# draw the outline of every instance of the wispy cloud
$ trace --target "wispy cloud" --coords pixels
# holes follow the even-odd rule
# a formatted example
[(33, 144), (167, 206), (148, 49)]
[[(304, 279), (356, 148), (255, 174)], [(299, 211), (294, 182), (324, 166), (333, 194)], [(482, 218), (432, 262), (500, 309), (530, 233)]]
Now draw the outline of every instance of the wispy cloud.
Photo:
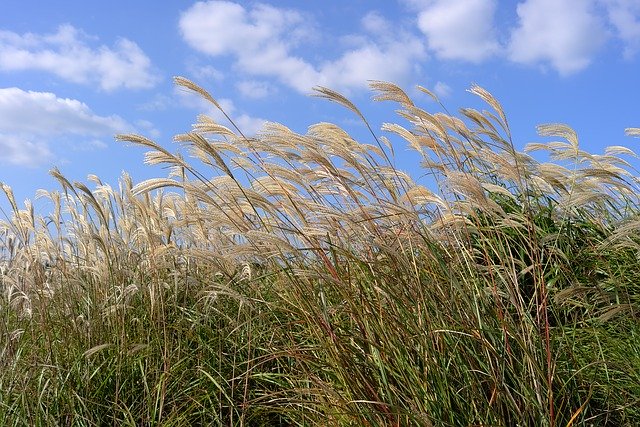
[(391, 26), (389, 21), (380, 13), (376, 11), (370, 11), (363, 17), (361, 22), (364, 29), (371, 33), (376, 34), (380, 34), (385, 35), (390, 33), (393, 27)]
[(96, 114), (85, 104), (77, 100), (57, 97), (54, 93), (27, 91), (14, 87), (9, 88), (0, 88), (0, 147), (6, 155), (1, 157), (0, 161), (18, 165), (33, 166), (47, 162), (52, 158), (51, 144), (55, 138), (80, 137), (94, 144), (97, 139), (112, 136), (117, 133), (131, 131), (134, 127), (118, 116), (101, 116)]
[(9, 31), (0, 31), (0, 71), (18, 71), (35, 70), (49, 72), (67, 81), (80, 84), (97, 84), (102, 90), (111, 91), (119, 88), (136, 89), (153, 87), (160, 79), (153, 70), (150, 60), (136, 43), (124, 38), (119, 39), (112, 48), (103, 45), (91, 47), (89, 37), (71, 25), (62, 25), (54, 34), (17, 33)]
[(210, 65), (204, 65), (192, 62), (187, 65), (188, 72), (196, 78), (200, 80), (214, 81), (218, 82), (223, 81), (225, 76), (223, 72), (217, 68)]
[(239, 91), (244, 97), (256, 99), (266, 98), (266, 97), (275, 92), (275, 88), (272, 85), (265, 81), (249, 80), (242, 80), (235, 85)]
[(48, 144), (42, 141), (31, 139), (17, 135), (11, 134), (5, 134), (0, 131), (0, 150), (3, 154), (0, 157), (0, 164), (10, 164), (20, 166), (32, 167), (49, 162), (53, 156), (49, 148)]
[(227, 55), (233, 59), (235, 69), (249, 76), (257, 76), (274, 78), (301, 93), (308, 93), (313, 86), (322, 85), (344, 90), (365, 86), (368, 79), (382, 79), (400, 81), (411, 72), (416, 61), (425, 57), (424, 48), (417, 38), (395, 29), (378, 14), (367, 14), (362, 23), (364, 29), (376, 37), (361, 38), (356, 45), (345, 51), (336, 59), (314, 63), (296, 54), (296, 49), (302, 41), (312, 39), (315, 35), (312, 30), (313, 26), (308, 17), (297, 11), (259, 4), (251, 8), (246, 8), (240, 4), (228, 1), (197, 2), (180, 16), (179, 27), (183, 38), (193, 49), (211, 56)]
[(443, 82), (439, 81), (434, 85), (433, 92), (440, 98), (446, 98), (451, 95), (452, 89), (448, 84), (447, 84)]
[(562, 75), (568, 75), (585, 69), (590, 63), (597, 52), (607, 39), (607, 34), (602, 18), (596, 13), (594, 1), (590, 0), (577, 1), (573, 0), (527, 0), (517, 5), (517, 13), (519, 20), (518, 26), (513, 30), (508, 48), (510, 59), (518, 63), (531, 64), (548, 64)]
[(603, 0), (608, 13), (608, 17), (611, 23), (615, 28), (617, 35), (625, 43), (624, 52), (625, 58), (632, 59), (640, 50), (640, 3), (636, 0)]

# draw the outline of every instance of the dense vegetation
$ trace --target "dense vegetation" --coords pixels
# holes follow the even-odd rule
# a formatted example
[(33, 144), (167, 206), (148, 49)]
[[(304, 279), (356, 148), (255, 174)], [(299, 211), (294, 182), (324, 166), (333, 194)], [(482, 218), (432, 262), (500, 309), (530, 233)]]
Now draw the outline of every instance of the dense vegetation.
[[(335, 124), (319, 123), (302, 136), (279, 124), (270, 124), (254, 138), (200, 116), (191, 131), (175, 138), (190, 154), (190, 161), (141, 136), (123, 135), (118, 138), (149, 148), (145, 162), (169, 167), (169, 176), (134, 184), (125, 174), (116, 189), (92, 176), (93, 186), (70, 182), (55, 169), (60, 191), (39, 193), (54, 204), (50, 216), (36, 216), (30, 202), (19, 208), (8, 185), (1, 185), (14, 210), (0, 224), (3, 293), (0, 305), (0, 424), (8, 426), (87, 425), (166, 425), (505, 426), (640, 425), (640, 177), (622, 156), (636, 157), (628, 148), (610, 146), (602, 156), (581, 151), (574, 131), (560, 124), (540, 126), (540, 135), (557, 137), (561, 141), (529, 145), (524, 153), (515, 150), (501, 105), (479, 86), (470, 89), (491, 107), (491, 111), (462, 110), (459, 117), (422, 110), (396, 85), (374, 82), (375, 100), (397, 102), (399, 117), (410, 125), (386, 124), (381, 127), (398, 148), (402, 139), (421, 157), (424, 187), (394, 165), (392, 144), (372, 130), (369, 145), (357, 141)], [(316, 94), (345, 106), (372, 128), (352, 102), (324, 87)], [(218, 105), (209, 93), (180, 77), (176, 82)], [(538, 161), (529, 151), (545, 150), (549, 162)], [(640, 129), (627, 129), (630, 135), (640, 136)]]

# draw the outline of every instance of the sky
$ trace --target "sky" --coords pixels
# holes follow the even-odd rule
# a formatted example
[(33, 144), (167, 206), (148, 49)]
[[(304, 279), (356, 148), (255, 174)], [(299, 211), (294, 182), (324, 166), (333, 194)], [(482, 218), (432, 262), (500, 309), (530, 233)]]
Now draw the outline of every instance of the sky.
[[(123, 170), (136, 180), (165, 175), (166, 171), (143, 165), (144, 149), (117, 142), (113, 136), (120, 133), (138, 133), (174, 149), (173, 136), (190, 130), (198, 114), (208, 113), (225, 124), (220, 114), (197, 98), (175, 87), (173, 76), (184, 76), (208, 89), (245, 133), (256, 133), (265, 121), (279, 122), (302, 134), (314, 122), (335, 122), (365, 142), (373, 142), (350, 112), (309, 95), (317, 84), (341, 91), (359, 106), (377, 131), (384, 122), (404, 122), (394, 114), (393, 105), (379, 105), (371, 101), (370, 80), (387, 80), (402, 86), (418, 105), (434, 113), (442, 108), (414, 88), (419, 84), (435, 92), (450, 113), (462, 107), (484, 108), (467, 90), (475, 83), (490, 91), (502, 104), (509, 119), (516, 148), (521, 149), (528, 143), (546, 140), (536, 135), (536, 124), (555, 122), (566, 123), (577, 131), (581, 147), (598, 154), (608, 145), (623, 145), (636, 150), (639, 140), (625, 136), (624, 128), (640, 126), (640, 0), (442, 0), (172, 1), (0, 0), (0, 181), (12, 187), (19, 202), (34, 198), (37, 189), (59, 188), (47, 172), (56, 166), (72, 181), (86, 182), (90, 173), (115, 186)], [(398, 167), (418, 177), (420, 173), (402, 141), (394, 140)], [(0, 196), (0, 207), (9, 206)]]

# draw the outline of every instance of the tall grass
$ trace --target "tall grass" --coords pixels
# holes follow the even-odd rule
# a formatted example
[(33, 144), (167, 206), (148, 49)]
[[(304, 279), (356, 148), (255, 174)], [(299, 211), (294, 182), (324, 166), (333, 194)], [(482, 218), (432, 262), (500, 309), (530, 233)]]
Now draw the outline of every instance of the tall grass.
[[(4, 425), (420, 425), (424, 426), (517, 425), (637, 425), (640, 421), (640, 376), (639, 177), (623, 156), (636, 157), (630, 149), (610, 146), (602, 156), (583, 152), (574, 131), (558, 123), (539, 127), (540, 135), (559, 138), (558, 142), (531, 144), (522, 153), (514, 146), (503, 107), (485, 90), (475, 85), (470, 91), (486, 102), (490, 111), (461, 110), (459, 117), (425, 111), (394, 84), (374, 81), (375, 100), (396, 103), (402, 124), (383, 124), (384, 133), (414, 149), (431, 186), (421, 185), (395, 165), (393, 144), (375, 131), (352, 102), (328, 88), (317, 88), (317, 95), (344, 106), (372, 131), (368, 143), (357, 141), (337, 125), (319, 122), (302, 135), (273, 122), (252, 138), (201, 115), (190, 131), (174, 138), (187, 158), (138, 135), (120, 135), (118, 139), (148, 148), (145, 163), (169, 167), (169, 175), (135, 184), (125, 174), (116, 188), (90, 175), (91, 185), (69, 181), (57, 170), (52, 171), (61, 189), (38, 193), (54, 205), (50, 216), (36, 216), (30, 202), (19, 208), (8, 185), (1, 185), (14, 212), (0, 223), (3, 298), (0, 307), (0, 422)], [(209, 93), (184, 78), (175, 82), (220, 107)], [(530, 151), (545, 151), (549, 162), (537, 161)], [(640, 129), (627, 129), (630, 136), (640, 136)]]

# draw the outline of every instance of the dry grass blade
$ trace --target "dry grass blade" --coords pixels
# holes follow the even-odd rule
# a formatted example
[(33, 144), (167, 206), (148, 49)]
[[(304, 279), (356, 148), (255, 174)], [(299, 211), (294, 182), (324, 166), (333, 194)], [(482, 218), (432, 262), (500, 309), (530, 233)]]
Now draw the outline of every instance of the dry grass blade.
[(49, 171), (50, 175), (58, 181), (63, 188), (66, 194), (67, 190), (71, 190), (75, 195), (76, 193), (75, 189), (69, 180), (65, 177), (64, 176), (57, 167), (56, 167)]
[(435, 194), (428, 189), (422, 186), (414, 186), (405, 193), (402, 198), (407, 201), (413, 206), (417, 206), (423, 204), (434, 204), (440, 207), (446, 207), (446, 204), (441, 197)]
[(222, 111), (222, 107), (220, 105), (209, 93), (209, 92), (204, 89), (190, 80), (184, 77), (178, 76), (174, 76), (174, 83), (180, 86), (188, 89), (200, 95), (206, 100), (211, 103), (217, 108)]
[[(621, 146), (608, 146), (605, 150), (605, 155), (608, 156), (612, 156), (627, 155), (632, 157), (637, 158), (638, 156), (634, 151), (627, 147)], [(640, 136), (640, 127), (638, 130), (638, 136)]]
[(477, 124), (480, 128), (490, 132), (490, 136), (498, 136), (498, 130), (491, 121), (480, 112), (474, 109), (470, 108), (464, 108), (460, 110), (465, 116), (469, 118)]
[[(214, 146), (201, 135), (198, 133), (190, 132), (186, 134), (175, 136), (175, 141), (183, 141), (191, 143), (200, 150), (213, 158), (217, 166), (226, 174), (231, 177), (233, 177), (233, 173), (226, 164), (223, 159)], [(208, 161), (204, 156), (200, 159), (206, 162)]]
[(209, 133), (213, 134), (226, 136), (231, 137), (236, 137), (235, 133), (230, 129), (220, 124), (219, 124), (209, 117), (205, 115), (198, 116), (198, 123), (193, 125), (193, 129), (201, 133)]
[(6, 196), (14, 212), (16, 212), (19, 210), (16, 202), (15, 199), (13, 191), (10, 186), (9, 186), (4, 183), (0, 183), (0, 188), (2, 189)]
[(625, 129), (625, 134), (629, 136), (640, 137), (640, 128), (629, 128)]
[(102, 344), (95, 346), (88, 350), (84, 352), (83, 357), (88, 358), (101, 351), (111, 347), (114, 345), (110, 343), (105, 343), (107, 344)]
[(515, 201), (516, 199), (515, 195), (503, 186), (497, 185), (490, 183), (481, 183), (482, 187), (487, 191), (491, 193), (499, 194), (507, 197)]
[(335, 102), (343, 106), (353, 112), (364, 121), (366, 122), (365, 118), (358, 108), (348, 99), (344, 96), (338, 92), (328, 88), (321, 86), (317, 86), (313, 88), (314, 93), (311, 95), (313, 96), (330, 100), (330, 101)]
[(433, 92), (426, 88), (418, 84), (417, 89), (431, 97), (434, 101), (439, 103), (440, 102), (438, 97)]
[(109, 223), (108, 216), (108, 212), (105, 211), (96, 198), (94, 194), (87, 186), (82, 183), (78, 182), (74, 182), (74, 186), (81, 191), (84, 195), (84, 199), (88, 201), (91, 206), (93, 206), (94, 210), (98, 215), (100, 219), (103, 226), (108, 227)]
[(509, 128), (507, 119), (503, 109), (501, 105), (487, 90), (483, 88), (478, 85), (474, 84), (469, 91), (474, 94), (478, 96), (486, 102), (497, 112), (499, 116), (501, 121), (501, 125), (506, 132), (509, 133)]
[(369, 83), (370, 88), (371, 88), (379, 93), (373, 97), (373, 101), (386, 101), (388, 100), (396, 102), (404, 106), (411, 107), (415, 106), (410, 97), (398, 86), (392, 83), (381, 81), (373, 81)]
[(236, 124), (218, 102), (204, 89), (190, 80), (179, 76), (174, 77), (174, 82), (178, 85), (188, 89), (200, 95), (206, 100), (214, 105), (224, 116), (232, 125), (236, 130), (241, 137), (246, 138), (244, 134), (238, 127)]
[(153, 178), (141, 182), (135, 185), (132, 189), (132, 193), (137, 196), (146, 193), (159, 189), (169, 187), (183, 188), (183, 184), (179, 182), (172, 179), (164, 178)]
[(578, 152), (578, 138), (576, 132), (572, 128), (565, 124), (557, 123), (552, 123), (548, 124), (544, 124), (537, 126), (537, 131), (540, 136), (561, 137), (568, 141), (576, 152)]
[(138, 145), (149, 148), (153, 150), (146, 155), (145, 160), (148, 164), (160, 164), (165, 163), (180, 166), (188, 169), (189, 167), (181, 157), (170, 152), (155, 142), (143, 136), (134, 134), (120, 134), (115, 136), (117, 141), (129, 142)]
[(419, 137), (411, 132), (400, 125), (392, 123), (384, 123), (382, 126), (382, 130), (396, 134), (404, 139), (409, 143), (410, 147), (419, 152), (422, 152), (422, 148), (419, 141)]

